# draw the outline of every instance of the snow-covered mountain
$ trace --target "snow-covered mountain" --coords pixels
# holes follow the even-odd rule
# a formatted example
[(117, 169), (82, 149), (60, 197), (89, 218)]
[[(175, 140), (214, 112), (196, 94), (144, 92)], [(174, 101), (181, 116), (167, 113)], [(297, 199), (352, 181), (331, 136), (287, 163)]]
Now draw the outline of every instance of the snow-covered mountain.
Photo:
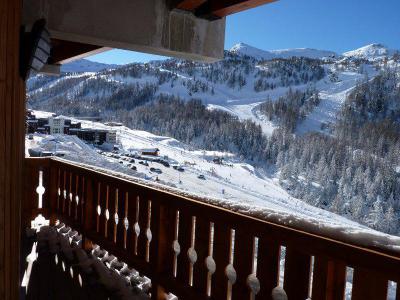
[(328, 57), (333, 57), (338, 55), (334, 52), (330, 51), (305, 48), (282, 49), (280, 50), (262, 50), (249, 45), (244, 43), (238, 43), (232, 47), (229, 51), (236, 54), (249, 56), (261, 60), (268, 60), (280, 58), (303, 57), (317, 59)]
[(358, 49), (357, 49), (343, 53), (343, 56), (348, 57), (367, 59), (369, 60), (386, 57), (394, 55), (396, 51), (396, 50), (389, 49), (383, 45), (378, 43), (373, 44), (367, 45)]
[(85, 72), (97, 72), (109, 69), (113, 69), (118, 67), (118, 65), (100, 63), (85, 59), (81, 59), (62, 65), (61, 70), (61, 72), (76, 72), (80, 73)]
[[(387, 57), (394, 67), (397, 64), (393, 58), (394, 51), (377, 44), (371, 45), (345, 53), (343, 57), (331, 51), (308, 49), (293, 49), (266, 51), (240, 43), (225, 52), (225, 60), (211, 64), (191, 62), (174, 59), (159, 61), (153, 61), (147, 64), (132, 64), (123, 66), (107, 65), (85, 60), (80, 60), (63, 66), (63, 71), (72, 73), (66, 73), (60, 77), (36, 76), (28, 80), (28, 103), (34, 108), (41, 109), (51, 107), (64, 114), (74, 113), (89, 115), (98, 114), (113, 115), (112, 110), (121, 109), (130, 110), (147, 102), (162, 94), (174, 95), (184, 99), (199, 98), (212, 109), (223, 109), (243, 119), (250, 119), (260, 125), (267, 134), (271, 134), (276, 127), (274, 123), (257, 113), (257, 105), (268, 99), (273, 100), (285, 95), (290, 90), (305, 90), (311, 87), (318, 90), (321, 100), (320, 104), (304, 118), (298, 128), (299, 134), (319, 130), (327, 124), (335, 122), (336, 116), (345, 100), (347, 93), (366, 77), (373, 78), (384, 66), (377, 57)], [(328, 60), (318, 60), (327, 56)]]
[(312, 204), (349, 217), (377, 229), (388, 232), (400, 232), (400, 201), (399, 153), (400, 137), (398, 125), (400, 118), (400, 56), (380, 45), (370, 45), (338, 56), (334, 52), (306, 49), (263, 51), (242, 43), (225, 52), (224, 60), (210, 64), (174, 59), (131, 64), (98, 72), (64, 73), (59, 77), (36, 75), (27, 82), (28, 102), (31, 108), (75, 116), (99, 116), (105, 119), (122, 122), (129, 127), (173, 137), (195, 149), (230, 152), (239, 160), (273, 168), (266, 171), (279, 173), (280, 184), (293, 196)]

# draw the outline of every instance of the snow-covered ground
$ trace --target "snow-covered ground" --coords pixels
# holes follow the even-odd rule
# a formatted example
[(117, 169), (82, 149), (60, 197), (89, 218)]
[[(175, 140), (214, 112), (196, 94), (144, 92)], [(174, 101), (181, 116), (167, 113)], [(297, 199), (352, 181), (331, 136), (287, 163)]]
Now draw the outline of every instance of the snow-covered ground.
[[(112, 127), (117, 131), (119, 141), (122, 147), (121, 151), (128, 151), (134, 149), (155, 147), (160, 149), (160, 156), (167, 158), (171, 164), (178, 164), (184, 167), (185, 172), (179, 172), (171, 167), (166, 167), (158, 163), (150, 162), (148, 167), (135, 162), (138, 171), (132, 170), (125, 165), (120, 164), (118, 160), (97, 153), (95, 149), (74, 136), (60, 135), (53, 136), (35, 135), (33, 140), (26, 139), (26, 148), (39, 148), (49, 151), (60, 151), (65, 153), (65, 158), (79, 163), (88, 164), (107, 172), (117, 172), (136, 180), (145, 180), (147, 184), (164, 184), (163, 188), (168, 188), (186, 195), (192, 195), (204, 201), (225, 207), (246, 214), (288, 225), (346, 240), (356, 238), (359, 243), (366, 245), (382, 246), (394, 250), (400, 250), (400, 238), (377, 232), (345, 218), (312, 206), (292, 197), (280, 187), (278, 180), (275, 176), (262, 169), (258, 169), (248, 163), (242, 162), (232, 154), (194, 149), (172, 138), (154, 135), (147, 132), (129, 129), (125, 127)], [(84, 128), (110, 128), (104, 124), (88, 121), (81, 121)], [(215, 156), (224, 157), (224, 164), (220, 165), (211, 162)], [(161, 175), (150, 171), (151, 166), (162, 170)], [(204, 175), (205, 179), (198, 178), (199, 175)]]

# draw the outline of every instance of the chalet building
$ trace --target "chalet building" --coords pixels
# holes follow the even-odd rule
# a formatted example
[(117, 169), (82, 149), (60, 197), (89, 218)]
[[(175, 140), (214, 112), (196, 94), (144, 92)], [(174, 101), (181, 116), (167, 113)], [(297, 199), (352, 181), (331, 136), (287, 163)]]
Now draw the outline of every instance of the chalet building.
[(123, 124), (118, 122), (105, 122), (104, 124), (108, 126), (115, 127), (119, 127), (123, 126)]
[(111, 144), (117, 144), (117, 132), (113, 130), (107, 130), (106, 137), (106, 143)]
[(26, 121), (27, 133), (30, 134), (37, 132), (37, 128), (39, 127), (38, 124), (39, 121), (36, 119), (27, 119)]
[[(333, 228), (325, 231), (313, 222), (283, 222), (271, 212), (262, 217), (232, 211), (199, 197), (178, 194), (174, 189), (167, 190), (111, 175), (60, 159), (46, 158), (25, 158), (24, 141), (26, 118), (26, 80), (31, 71), (57, 74), (62, 64), (113, 48), (119, 48), (207, 62), (223, 58), (226, 16), (267, 3), (273, 0), (84, 0), (2, 0), (0, 6), (0, 172), (0, 299), (10, 300), (27, 299), (151, 299), (155, 300), (176, 299), (242, 300), (251, 299), (344, 299), (346, 288), (353, 300), (387, 300), (388, 282), (400, 283), (400, 254), (398, 250), (377, 244), (368, 237), (360, 237), (356, 234), (343, 236)], [(48, 130), (39, 120), (36, 129)], [(83, 132), (91, 139), (96, 140), (95, 133)], [(351, 285), (345, 286), (349, 277), (353, 277)], [(281, 266), (283, 246), (285, 265)], [(397, 289), (396, 299), (400, 299), (400, 289)], [(282, 286), (279, 280), (284, 272)]]
[(87, 142), (99, 145), (102, 145), (103, 143), (116, 144), (117, 142), (117, 135), (115, 131), (104, 130), (94, 129), (70, 128), (69, 130), (69, 134), (71, 135), (75, 135), (81, 139)]
[(51, 135), (58, 134), (65, 134), (65, 133), (67, 130), (66, 119), (62, 117), (53, 117), (48, 119), (48, 124), (50, 129), (50, 133)]
[(81, 129), (81, 122), (72, 122), (72, 120), (64, 117), (59, 116), (47, 118), (42, 118), (36, 119), (34, 114), (29, 114), (26, 121), (27, 131), (28, 134), (38, 133), (45, 134), (49, 134), (53, 135), (58, 134), (74, 135), (87, 142), (99, 145), (102, 145), (103, 143), (116, 144), (117, 142), (117, 134), (115, 130), (89, 129)]
[(160, 150), (157, 148), (147, 148), (145, 149), (141, 149), (138, 151), (140, 155), (157, 156), (159, 155)]

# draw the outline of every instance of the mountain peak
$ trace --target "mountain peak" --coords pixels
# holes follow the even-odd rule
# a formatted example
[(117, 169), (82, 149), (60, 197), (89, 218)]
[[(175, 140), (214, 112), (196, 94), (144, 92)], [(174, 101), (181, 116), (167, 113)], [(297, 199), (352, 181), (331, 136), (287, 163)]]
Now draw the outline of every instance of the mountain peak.
[(387, 56), (393, 55), (395, 51), (387, 48), (387, 47), (382, 44), (378, 43), (373, 43), (354, 50), (343, 53), (344, 56), (349, 57), (355, 57), (359, 58), (372, 59), (381, 58)]

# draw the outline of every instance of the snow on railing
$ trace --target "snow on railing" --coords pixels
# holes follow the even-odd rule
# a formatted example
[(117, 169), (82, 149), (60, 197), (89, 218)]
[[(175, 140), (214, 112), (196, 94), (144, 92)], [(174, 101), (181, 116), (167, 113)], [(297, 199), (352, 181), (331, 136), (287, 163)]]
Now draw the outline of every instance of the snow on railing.
[[(51, 159), (35, 160), (27, 159), (27, 168), (32, 172), (43, 171), (42, 183), (46, 191), (43, 195), (43, 206), (40, 210), (54, 225), (56, 219), (81, 233), (83, 247), (89, 249), (96, 244), (152, 280), (152, 299), (207, 299), (272, 299), (272, 294), (279, 296), (286, 293), (289, 299), (344, 299), (346, 286), (350, 286), (352, 299), (386, 299), (389, 282), (400, 282), (400, 256), (388, 250), (370, 249), (348, 241), (342, 241), (237, 213), (192, 199), (75, 165)], [(353, 271), (351, 285), (347, 284), (347, 271), (351, 267)], [(35, 191), (38, 183), (33, 180), (28, 188)], [(25, 204), (34, 211), (27, 198)]]

